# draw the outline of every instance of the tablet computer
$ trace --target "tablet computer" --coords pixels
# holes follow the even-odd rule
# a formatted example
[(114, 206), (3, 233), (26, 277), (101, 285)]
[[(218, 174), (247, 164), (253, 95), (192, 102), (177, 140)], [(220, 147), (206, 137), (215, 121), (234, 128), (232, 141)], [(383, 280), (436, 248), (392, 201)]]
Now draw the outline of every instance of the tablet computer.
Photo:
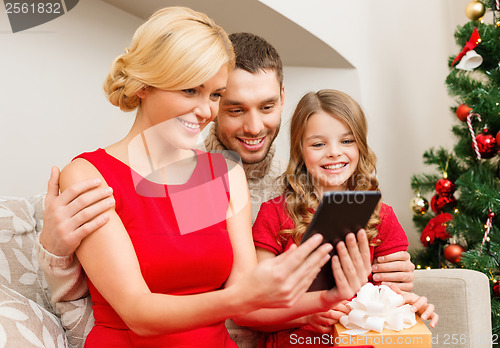
[[(381, 193), (377, 191), (329, 191), (324, 194), (310, 224), (304, 234), (301, 243), (305, 241), (317, 232), (323, 235), (323, 243), (331, 243), (334, 247), (332, 255), (336, 254), (336, 244), (341, 241), (344, 241), (346, 235), (351, 232), (356, 233), (360, 228), (365, 228), (369, 220), (381, 197)], [(336, 285), (332, 273), (331, 260), (324, 265), (311, 285), (308, 291), (327, 290), (332, 288)]]

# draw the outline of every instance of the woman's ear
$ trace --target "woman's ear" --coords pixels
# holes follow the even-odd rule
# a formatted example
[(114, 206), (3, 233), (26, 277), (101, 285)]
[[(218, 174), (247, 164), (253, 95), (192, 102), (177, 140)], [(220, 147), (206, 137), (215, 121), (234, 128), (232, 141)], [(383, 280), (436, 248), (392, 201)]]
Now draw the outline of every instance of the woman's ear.
[(140, 98), (143, 99), (146, 97), (149, 92), (150, 86), (145, 86), (138, 91), (136, 95)]

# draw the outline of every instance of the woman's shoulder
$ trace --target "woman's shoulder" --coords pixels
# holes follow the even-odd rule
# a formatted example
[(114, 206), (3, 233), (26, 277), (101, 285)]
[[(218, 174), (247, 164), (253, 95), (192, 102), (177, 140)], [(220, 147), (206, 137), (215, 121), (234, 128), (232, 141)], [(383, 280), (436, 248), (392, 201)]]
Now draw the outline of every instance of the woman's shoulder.
[(68, 187), (77, 182), (89, 179), (95, 179), (99, 178), (104, 182), (103, 178), (101, 174), (93, 164), (86, 159), (82, 157), (77, 157), (65, 166), (61, 172), (59, 180), (59, 184), (62, 190)]

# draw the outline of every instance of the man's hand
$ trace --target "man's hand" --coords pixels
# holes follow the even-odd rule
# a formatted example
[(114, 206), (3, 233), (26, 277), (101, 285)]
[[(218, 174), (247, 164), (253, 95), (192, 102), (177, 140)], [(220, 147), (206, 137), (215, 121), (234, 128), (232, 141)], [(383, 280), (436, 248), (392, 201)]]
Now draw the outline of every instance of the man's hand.
[(101, 179), (95, 179), (82, 182), (72, 185), (59, 196), (59, 169), (53, 166), (48, 184), (47, 194), (45, 200), (44, 220), (43, 227), (40, 237), (40, 242), (45, 249), (51, 253), (60, 256), (67, 256), (72, 255), (85, 237), (105, 224), (109, 220), (109, 215), (105, 212), (115, 204), (111, 189), (107, 188), (99, 187), (102, 181)]
[(394, 284), (400, 289), (408, 292), (412, 290), (414, 285), (414, 276), (413, 272), (415, 268), (414, 264), (410, 260), (409, 252), (403, 251), (398, 252), (379, 257), (375, 261), (372, 267), (373, 277), (374, 284), (381, 285), (379, 284), (387, 285)]

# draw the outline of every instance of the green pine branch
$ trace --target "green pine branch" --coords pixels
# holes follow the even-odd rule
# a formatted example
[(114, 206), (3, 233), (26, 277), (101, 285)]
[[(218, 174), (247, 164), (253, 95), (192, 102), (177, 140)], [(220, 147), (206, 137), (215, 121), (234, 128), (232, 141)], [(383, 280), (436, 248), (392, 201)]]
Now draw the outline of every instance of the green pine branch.
[[(492, 292), (491, 305), (493, 333), (500, 336), (500, 298), (493, 294), (494, 283), (500, 280), (500, 153), (489, 159), (478, 159), (473, 146), (473, 139), (487, 127), (491, 135), (495, 136), (500, 130), (500, 35), (500, 27), (490, 23), (482, 23), (478, 21), (471, 21), (462, 26), (458, 26), (455, 32), (455, 37), (458, 47), (455, 55), (448, 59), (450, 71), (445, 81), (449, 94), (455, 98), (456, 105), (450, 106), (455, 122), (451, 130), (457, 140), (451, 152), (442, 148), (430, 149), (423, 154), (423, 161), (436, 171), (432, 174), (416, 174), (412, 176), (411, 187), (423, 194), (430, 193), (434, 196), (436, 182), (442, 177), (445, 167), (449, 178), (457, 185), (456, 197), (457, 201), (456, 209), (452, 210), (453, 218), (447, 225), (447, 231), (468, 250), (462, 254), (460, 263), (456, 266), (476, 270), (484, 273), (489, 278)], [(454, 267), (444, 260), (444, 249), (448, 242), (436, 238), (434, 243), (424, 248), (411, 251), (412, 261), (421, 268)], [(466, 44), (476, 27), (481, 40), (474, 49), (483, 59), (483, 63), (472, 72), (461, 70), (451, 65), (456, 56)], [(470, 120), (473, 133), (472, 135), (468, 123), (459, 121), (456, 115), (456, 109), (462, 103), (472, 108), (473, 115)], [(414, 215), (413, 221), (418, 230), (422, 231), (436, 214), (428, 212), (424, 215)], [(488, 214), (491, 210), (496, 215), (491, 221), (488, 239), (483, 242), (488, 225)], [(491, 1), (482, 1), (487, 8), (491, 8)]]

